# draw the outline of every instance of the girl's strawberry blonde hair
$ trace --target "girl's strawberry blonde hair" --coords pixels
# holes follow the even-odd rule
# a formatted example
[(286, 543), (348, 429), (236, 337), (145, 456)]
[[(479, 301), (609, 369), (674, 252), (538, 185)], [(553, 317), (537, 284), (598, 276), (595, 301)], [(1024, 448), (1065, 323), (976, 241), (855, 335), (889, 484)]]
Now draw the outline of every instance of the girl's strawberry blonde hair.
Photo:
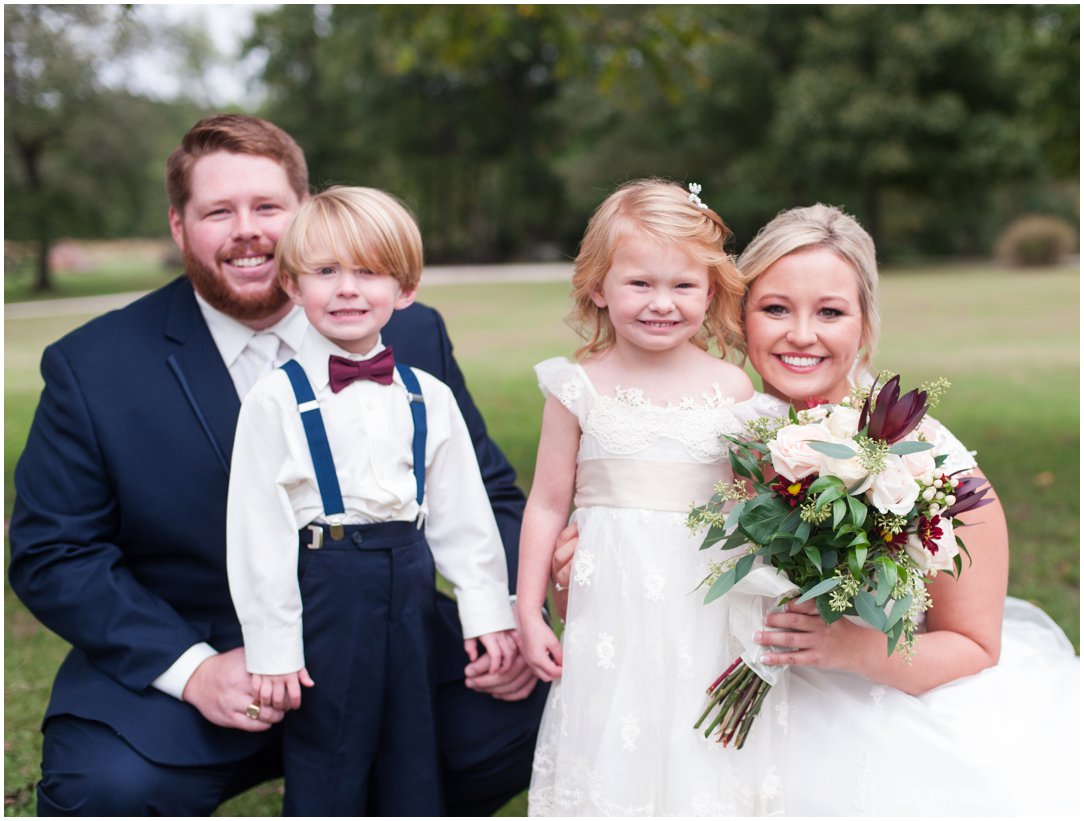
[(600, 291), (619, 244), (634, 234), (664, 244), (679, 248), (707, 266), (709, 288), (712, 294), (703, 326), (692, 341), (705, 350), (713, 340), (717, 345), (721, 356), (744, 356), (740, 305), (744, 289), (734, 263), (724, 246), (732, 234), (719, 215), (698, 199), (699, 186), (691, 184), (688, 191), (673, 182), (660, 179), (642, 179), (623, 184), (599, 206), (590, 220), (576, 259), (572, 283), (573, 308), (567, 322), (587, 341), (573, 354), (577, 359), (598, 354), (609, 349), (615, 343), (615, 330), (606, 309), (597, 307), (590, 297)]

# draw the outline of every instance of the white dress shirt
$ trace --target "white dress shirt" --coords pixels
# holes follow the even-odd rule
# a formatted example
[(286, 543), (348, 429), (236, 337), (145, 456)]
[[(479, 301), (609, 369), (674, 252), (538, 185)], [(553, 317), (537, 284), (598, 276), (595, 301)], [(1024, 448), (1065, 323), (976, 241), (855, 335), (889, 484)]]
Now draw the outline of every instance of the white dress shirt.
[[(427, 412), (426, 493), (420, 510), (412, 464), (413, 418), (398, 372), (390, 386), (358, 380), (336, 394), (329, 388), (328, 357), (332, 354), (354, 359), (370, 358), (385, 348), (380, 342), (364, 357), (346, 352), (310, 328), (296, 357), (306, 372), (320, 406), (345, 506), (344, 524), (416, 520), (421, 513), (437, 569), (454, 587), (465, 638), (516, 627), (509, 600), (505, 554), (467, 428), (450, 388), (429, 374), (416, 369)], [(233, 449), (227, 516), (227, 563), (230, 587), (243, 631), (248, 669), (253, 673), (278, 674), (293, 672), (304, 666), (301, 600), (297, 576), (299, 530), (310, 523), (326, 521), (294, 392), (285, 373), (277, 370), (257, 383), (242, 402)]]
[[(296, 306), (279, 322), (259, 333), (213, 307), (197, 293), (195, 297), (199, 308), (217, 348), (242, 400), (257, 380), (296, 354), (309, 325), (302, 309)], [(182, 698), (184, 689), (193, 672), (205, 660), (218, 652), (206, 642), (200, 642), (186, 650), (168, 669), (152, 682), (153, 687), (178, 699)], [(274, 362), (264, 354), (258, 354), (259, 343), (249, 345), (256, 336), (274, 336), (279, 342), (273, 355)]]

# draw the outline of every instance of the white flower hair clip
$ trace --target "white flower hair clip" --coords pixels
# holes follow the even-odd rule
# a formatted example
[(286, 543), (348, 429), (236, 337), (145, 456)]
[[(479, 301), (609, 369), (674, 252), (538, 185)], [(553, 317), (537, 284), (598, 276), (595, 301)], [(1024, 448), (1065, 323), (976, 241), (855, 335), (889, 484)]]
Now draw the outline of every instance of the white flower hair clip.
[(708, 209), (709, 206), (698, 197), (703, 187), (698, 183), (688, 183), (689, 193), (690, 191), (688, 198), (690, 203), (701, 209)]

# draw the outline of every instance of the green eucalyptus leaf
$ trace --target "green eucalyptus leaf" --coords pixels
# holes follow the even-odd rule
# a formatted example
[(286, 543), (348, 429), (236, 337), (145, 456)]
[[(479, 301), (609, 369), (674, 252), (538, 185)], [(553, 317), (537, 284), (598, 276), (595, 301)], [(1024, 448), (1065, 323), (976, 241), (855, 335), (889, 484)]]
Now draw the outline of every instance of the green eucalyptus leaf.
[(909, 441), (901, 441), (891, 445), (887, 452), (901, 456), (924, 451), (934, 448), (933, 444), (929, 442)]
[(716, 526), (712, 526), (708, 531), (704, 538), (703, 542), (700, 547), (701, 550), (707, 549), (713, 546), (721, 540), (727, 537), (727, 531), (723, 528)]
[(796, 601), (796, 603), (801, 603), (815, 598), (836, 588), (842, 583), (842, 579), (838, 577), (834, 577), (822, 581), (803, 593)]
[(887, 627), (893, 627), (898, 623), (902, 625), (902, 620), (913, 604), (913, 596), (909, 594), (893, 603), (887, 618)]
[(865, 621), (873, 627), (881, 632), (885, 632), (886, 628), (886, 617), (884, 611), (876, 606), (876, 603), (872, 595), (866, 590), (859, 590), (855, 600), (855, 607), (858, 615)]
[(816, 451), (824, 454), (832, 458), (843, 459), (853, 458), (858, 453), (851, 448), (837, 443), (817, 441), (806, 442), (810, 448)]
[(738, 580), (736, 576), (736, 567), (732, 567), (720, 575), (710, 587), (704, 599), (704, 603), (706, 604), (722, 596), (732, 588)]

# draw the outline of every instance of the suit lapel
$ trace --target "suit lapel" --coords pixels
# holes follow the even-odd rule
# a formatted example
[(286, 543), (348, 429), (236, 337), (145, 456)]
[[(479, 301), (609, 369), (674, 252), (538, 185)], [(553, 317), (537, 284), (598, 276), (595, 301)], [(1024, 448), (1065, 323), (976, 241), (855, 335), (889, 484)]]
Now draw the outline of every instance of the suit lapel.
[(240, 402), (233, 382), (196, 303), (191, 285), (186, 279), (174, 293), (166, 325), (166, 337), (178, 346), (167, 358), (167, 365), (179, 383), (204, 433), (208, 438), (224, 470), (228, 473)]

